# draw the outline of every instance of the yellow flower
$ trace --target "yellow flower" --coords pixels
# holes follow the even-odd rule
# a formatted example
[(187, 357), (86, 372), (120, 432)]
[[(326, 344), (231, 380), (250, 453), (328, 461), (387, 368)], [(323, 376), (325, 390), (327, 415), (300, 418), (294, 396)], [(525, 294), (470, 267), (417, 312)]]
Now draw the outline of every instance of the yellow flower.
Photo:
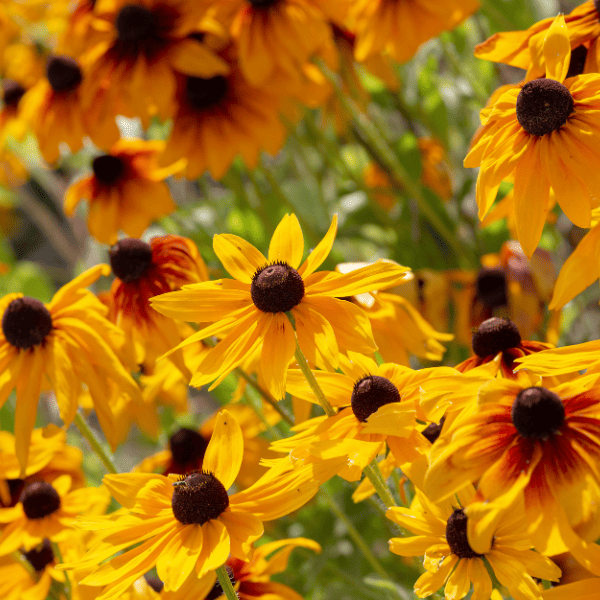
[(600, 172), (594, 167), (596, 159), (595, 137), (600, 130), (600, 123), (595, 120), (595, 112), (599, 105), (600, 75), (582, 75), (565, 80), (571, 51), (568, 33), (563, 16), (558, 16), (545, 37), (546, 77), (526, 82), (521, 89), (510, 89), (500, 96), (493, 108), (482, 111), (483, 126), (464, 162), (465, 167), (480, 167), (477, 183), (476, 196), (481, 220), (493, 205), (501, 181), (514, 174), (514, 212), (519, 241), (525, 254), (530, 257), (538, 244), (546, 218), (551, 188), (567, 217), (579, 227), (589, 227), (591, 223), (591, 210), (599, 204), (597, 198), (600, 187)]
[(488, 600), (492, 593), (492, 581), (486, 567), (487, 563), (500, 583), (506, 586), (515, 600), (541, 600), (540, 590), (533, 577), (554, 581), (558, 580), (561, 573), (559, 568), (549, 559), (532, 551), (528, 536), (526, 524), (522, 514), (516, 511), (504, 513), (493, 527), (493, 541), (486, 548), (476, 551), (472, 548), (467, 530), (470, 519), (468, 502), (474, 493), (473, 487), (459, 494), (463, 507), (458, 507), (449, 500), (435, 504), (417, 488), (415, 498), (410, 508), (392, 507), (386, 513), (387, 518), (417, 535), (400, 538), (392, 538), (389, 543), (392, 552), (401, 556), (424, 556), (425, 573), (415, 582), (415, 593), (420, 599), (434, 594), (445, 584), (445, 600), (459, 600), (468, 594), (472, 583), (473, 589), (472, 600)]
[(104, 482), (114, 497), (129, 511), (87, 521), (80, 519), (79, 527), (90, 530), (99, 530), (100, 541), (92, 547), (82, 560), (61, 567), (76, 569), (98, 565), (116, 553), (138, 543), (142, 543), (96, 568), (81, 581), (82, 585), (105, 586), (98, 600), (117, 598), (142, 574), (156, 566), (158, 576), (164, 583), (166, 592), (178, 590), (193, 571), (200, 577), (224, 564), (230, 555), (242, 560), (250, 560), (252, 552), (252, 543), (263, 534), (262, 522), (278, 518), (297, 509), (313, 497), (321, 483), (334, 475), (341, 461), (337, 459), (314, 465), (268, 473), (249, 489), (229, 496), (227, 491), (237, 476), (243, 458), (243, 438), (239, 425), (225, 409), (220, 414), (203, 460), (203, 471), (180, 478), (138, 473), (105, 476)]
[(544, 600), (571, 600), (575, 598), (578, 600), (595, 600), (599, 597), (600, 591), (600, 578), (597, 577), (575, 582), (544, 591), (542, 596)]
[(55, 393), (61, 417), (67, 426), (73, 421), (77, 407), (77, 397), (84, 382), (89, 388), (100, 423), (105, 431), (110, 431), (112, 419), (108, 406), (107, 391), (108, 382), (112, 381), (135, 397), (140, 391), (123, 366), (122, 348), (125, 342), (125, 334), (106, 318), (107, 310), (97, 298), (85, 288), (101, 275), (110, 273), (107, 265), (98, 265), (82, 274), (61, 288), (47, 305), (34, 298), (24, 297), (20, 294), (10, 294), (0, 300), (0, 312), (2, 316), (2, 330), (0, 334), (0, 405), (5, 402), (12, 390), (16, 388), (15, 435), (16, 453), (22, 472), (26, 471), (31, 433), (34, 426), (40, 392), (50, 387)]
[(16, 506), (7, 508), (0, 508), (0, 521), (4, 526), (0, 535), (0, 556), (6, 555), (22, 547), (27, 551), (42, 543), (47, 538), (54, 541), (67, 539), (73, 530), (76, 516), (83, 514), (102, 514), (111, 500), (106, 488), (82, 488), (70, 491), (72, 479), (67, 475), (62, 475), (51, 484), (45, 481), (33, 481), (25, 485)]
[[(267, 258), (253, 246), (238, 236), (224, 234), (215, 236), (213, 244), (214, 250), (226, 269), (235, 279), (224, 279), (185, 286), (181, 290), (152, 299), (152, 306), (161, 313), (174, 318), (192, 321), (213, 323), (188, 338), (180, 346), (195, 343), (212, 335), (224, 337), (201, 362), (190, 384), (200, 386), (217, 379), (217, 383), (262, 345), (260, 368), (267, 388), (277, 398), (284, 397), (287, 368), (296, 350), (296, 340), (311, 365), (334, 371), (338, 367), (340, 353), (349, 349), (368, 354), (376, 350), (368, 318), (360, 308), (336, 298), (367, 292), (397, 284), (408, 276), (408, 268), (386, 262), (378, 262), (344, 275), (333, 272), (315, 272), (331, 251), (337, 228), (336, 215), (326, 235), (301, 265), (304, 249), (303, 235), (296, 215), (286, 215), (274, 231)], [(296, 332), (287, 316), (288, 311), (294, 317)]]
[(92, 163), (93, 174), (83, 178), (71, 185), (65, 193), (64, 210), (68, 216), (72, 216), (76, 207), (84, 198), (89, 202), (88, 219), (87, 223), (90, 234), (102, 243), (113, 244), (117, 241), (119, 229), (133, 237), (139, 237), (152, 221), (175, 210), (175, 205), (172, 199), (167, 185), (164, 181), (167, 177), (182, 169), (184, 165), (183, 161), (161, 169), (158, 165), (158, 156), (164, 149), (164, 143), (159, 141), (127, 140), (118, 140), (107, 153), (96, 157)]
[(178, 0), (100, 0), (95, 7), (96, 21), (91, 25), (105, 34), (102, 40), (94, 43), (86, 55), (87, 66), (86, 73), (92, 84), (86, 94), (86, 104), (99, 103), (103, 111), (115, 116), (120, 114), (130, 117), (140, 117), (145, 127), (149, 124), (150, 117), (156, 114), (164, 118), (172, 115), (177, 73), (198, 77), (210, 77), (227, 72), (228, 66), (193, 35), (201, 31), (201, 21), (209, 4), (204, 2), (182, 2)]
[(430, 2), (426, 0), (361, 0), (354, 5), (352, 13), (352, 21), (355, 25), (357, 39), (355, 57), (360, 63), (368, 57), (386, 51), (398, 62), (406, 62), (415, 54), (420, 45), (444, 31), (452, 29), (477, 10), (479, 4), (478, 0), (452, 0), (444, 2)]
[(188, 160), (185, 176), (189, 179), (197, 178), (208, 170), (214, 179), (222, 178), (238, 154), (242, 157), (247, 167), (253, 168), (257, 165), (261, 149), (273, 155), (280, 150), (285, 138), (285, 129), (279, 117), (281, 102), (271, 87), (258, 87), (249, 83), (241, 71), (232, 46), (228, 46), (219, 53), (229, 66), (229, 72), (208, 77), (194, 76), (179, 77), (177, 85), (176, 98), (177, 106), (173, 119), (173, 127), (162, 158), (162, 164), (169, 164), (184, 157)]
[[(491, 61), (504, 63), (527, 70), (526, 81), (544, 76), (546, 69), (546, 63), (543, 47), (545, 37), (554, 20), (553, 18), (547, 18), (533, 25), (525, 31), (503, 32), (495, 34), (475, 47), (475, 56)], [(599, 71), (600, 59), (598, 41), (600, 34), (600, 16), (594, 0), (586, 0), (564, 18), (569, 29), (570, 37), (571, 58), (567, 78), (584, 73), (595, 73)]]
[[(467, 484), (479, 479), (478, 492), (489, 507), (508, 507), (523, 495), (530, 537), (537, 550), (546, 554), (557, 554), (575, 547), (583, 541), (595, 540), (600, 534), (600, 516), (596, 508), (600, 499), (600, 479), (596, 469), (591, 467), (600, 457), (600, 397), (597, 385), (598, 375), (577, 378), (550, 388), (539, 386), (539, 378), (532, 376), (515, 381), (506, 379), (493, 379), (478, 389), (476, 410), (463, 412), (442, 435), (433, 447), (430, 467), (425, 478), (424, 491), (432, 502), (447, 498)], [(478, 538), (486, 538), (489, 521), (476, 524)]]

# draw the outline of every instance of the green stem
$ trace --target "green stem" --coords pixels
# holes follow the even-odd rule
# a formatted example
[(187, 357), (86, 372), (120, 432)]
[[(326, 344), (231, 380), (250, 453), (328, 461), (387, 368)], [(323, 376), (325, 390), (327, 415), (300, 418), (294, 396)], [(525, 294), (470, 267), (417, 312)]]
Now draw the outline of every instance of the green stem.
[(9, 554), (16, 561), (25, 569), (26, 569), (30, 576), (36, 581), (36, 572), (31, 564), (23, 555), (20, 551), (14, 551)]
[[(65, 575), (65, 590), (68, 598), (71, 598), (72, 592), (72, 586), (70, 578), (68, 571), (62, 571)], [(56, 542), (51, 542), (53, 551), (58, 563), (62, 564), (64, 561), (59, 547)]]
[(232, 585), (229, 575), (226, 570), (225, 565), (223, 565), (216, 569), (217, 577), (225, 596), (229, 600), (239, 600), (238, 596)]
[[(334, 416), (336, 412), (331, 405), (323, 392), (309, 366), (305, 356), (299, 346), (297, 336), (296, 337), (296, 343), (295, 358), (303, 374), (322, 408), (329, 417)], [(295, 322), (293, 316), (288, 311), (287, 315), (295, 331)]]
[(332, 510), (335, 514), (345, 525), (349, 535), (363, 555), (377, 574), (386, 579), (390, 579), (389, 575), (376, 557), (363, 537), (343, 511), (334, 498), (326, 489), (322, 488), (322, 491), (327, 499)]
[(79, 430), (88, 442), (93, 450), (104, 465), (109, 473), (113, 474), (117, 474), (118, 472), (114, 464), (113, 459), (108, 453), (106, 453), (101, 444), (81, 414), (77, 411), (74, 421)]
[(371, 482), (377, 493), (384, 504), (387, 508), (392, 507), (397, 505), (386, 484), (377, 472), (379, 469), (376, 470), (372, 464), (365, 467), (364, 471)]

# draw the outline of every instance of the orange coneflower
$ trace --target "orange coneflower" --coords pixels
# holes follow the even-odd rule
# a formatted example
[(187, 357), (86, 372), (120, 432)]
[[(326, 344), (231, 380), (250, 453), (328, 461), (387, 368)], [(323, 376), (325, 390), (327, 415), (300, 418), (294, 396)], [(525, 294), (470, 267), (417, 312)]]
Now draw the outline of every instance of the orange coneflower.
[[(296, 350), (296, 340), (311, 365), (331, 370), (337, 369), (341, 350), (350, 349), (366, 353), (376, 351), (368, 318), (360, 308), (337, 298), (397, 285), (408, 276), (408, 268), (384, 260), (343, 275), (332, 272), (315, 272), (330, 252), (337, 229), (337, 215), (333, 219), (327, 234), (303, 263), (304, 247), (303, 235), (297, 217), (289, 214), (282, 219), (272, 237), (267, 258), (256, 248), (238, 236), (218, 235), (214, 237), (214, 250), (227, 270), (235, 279), (224, 279), (185, 286), (182, 290), (154, 298), (151, 305), (161, 313), (174, 318), (199, 322), (213, 322), (212, 326), (203, 328), (183, 342), (184, 346), (214, 335), (224, 337), (200, 363), (191, 385), (202, 385), (223, 378), (251, 354), (261, 348), (260, 370), (270, 392), (278, 399), (284, 396), (287, 370)], [(295, 330), (286, 313), (290, 313), (295, 321)]]
[(117, 142), (104, 154), (97, 156), (92, 163), (92, 174), (74, 183), (66, 192), (64, 202), (64, 211), (69, 216), (73, 215), (76, 207), (81, 200), (88, 199), (89, 207), (87, 224), (91, 235), (104, 244), (115, 244), (120, 229), (131, 237), (139, 237), (152, 221), (175, 210), (175, 205), (172, 199), (167, 185), (164, 181), (167, 177), (183, 169), (184, 161), (162, 168), (158, 164), (158, 158), (164, 149), (164, 142), (156, 141), (130, 140), (124, 139)]
[[(80, 527), (99, 531), (100, 540), (81, 560), (62, 567), (79, 568), (96, 567), (79, 583), (91, 586), (105, 586), (97, 600), (107, 600), (119, 597), (138, 577), (156, 565), (158, 577), (163, 581), (167, 592), (180, 589), (193, 571), (200, 577), (224, 564), (230, 555), (242, 560), (250, 560), (252, 553), (252, 545), (263, 533), (263, 522), (281, 517), (297, 509), (313, 497), (321, 483), (333, 476), (340, 465), (340, 460), (334, 459), (315, 465), (268, 473), (249, 489), (230, 496), (227, 491), (237, 476), (243, 456), (243, 438), (239, 426), (233, 417), (225, 410), (220, 413), (203, 461), (203, 471), (179, 477), (135, 473), (105, 476), (104, 482), (114, 497), (129, 511), (87, 521), (80, 520)], [(103, 560), (140, 542), (144, 543), (97, 567)]]

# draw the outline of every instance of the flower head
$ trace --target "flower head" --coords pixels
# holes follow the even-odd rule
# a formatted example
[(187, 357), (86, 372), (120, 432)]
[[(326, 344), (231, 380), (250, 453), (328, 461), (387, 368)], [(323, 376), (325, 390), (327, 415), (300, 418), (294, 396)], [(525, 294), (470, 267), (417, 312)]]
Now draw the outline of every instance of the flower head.
[[(216, 253), (227, 270), (235, 279), (224, 279), (185, 286), (182, 290), (152, 299), (152, 306), (162, 314), (184, 320), (213, 323), (188, 338), (180, 346), (193, 343), (213, 335), (224, 338), (203, 359), (192, 381), (197, 386), (222, 379), (252, 353), (261, 348), (260, 368), (269, 391), (277, 398), (284, 397), (287, 368), (296, 350), (296, 338), (309, 363), (330, 370), (335, 370), (339, 363), (340, 351), (352, 350), (369, 353), (376, 349), (368, 319), (361, 309), (337, 298), (397, 284), (408, 276), (408, 268), (388, 262), (378, 262), (344, 275), (331, 272), (315, 273), (332, 248), (338, 222), (335, 216), (325, 237), (301, 265), (304, 249), (303, 235), (296, 215), (286, 215), (275, 230), (269, 249), (268, 258), (248, 242), (234, 235), (216, 235), (213, 244)], [(295, 331), (287, 315), (289, 311), (295, 322)]]

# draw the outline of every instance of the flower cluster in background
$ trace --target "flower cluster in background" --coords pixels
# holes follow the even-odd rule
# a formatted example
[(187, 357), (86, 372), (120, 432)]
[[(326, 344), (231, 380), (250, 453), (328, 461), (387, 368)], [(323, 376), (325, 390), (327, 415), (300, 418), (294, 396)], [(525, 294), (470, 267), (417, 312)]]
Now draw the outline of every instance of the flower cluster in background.
[(600, 312), (596, 282), (600, 275), (600, 2), (461, 0), (0, 0), (0, 596), (9, 600), (351, 600), (426, 598), (489, 600), (596, 600), (600, 595)]

